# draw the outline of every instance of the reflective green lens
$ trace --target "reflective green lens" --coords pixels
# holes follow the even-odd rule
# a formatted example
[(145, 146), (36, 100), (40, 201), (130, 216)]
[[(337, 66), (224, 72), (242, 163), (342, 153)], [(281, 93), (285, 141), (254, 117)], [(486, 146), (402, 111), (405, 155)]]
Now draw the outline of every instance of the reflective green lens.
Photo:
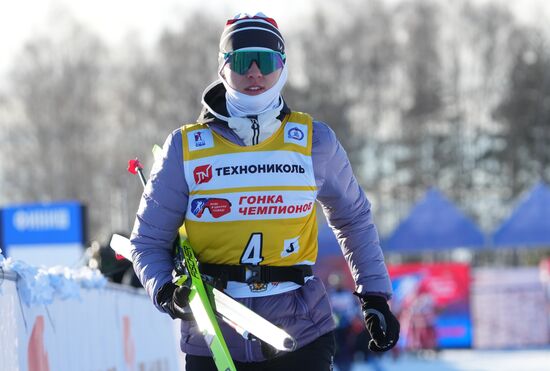
[(284, 55), (280, 53), (272, 51), (237, 51), (228, 54), (226, 57), (232, 71), (237, 73), (243, 75), (249, 70), (253, 62), (256, 62), (262, 74), (267, 75), (284, 66)]

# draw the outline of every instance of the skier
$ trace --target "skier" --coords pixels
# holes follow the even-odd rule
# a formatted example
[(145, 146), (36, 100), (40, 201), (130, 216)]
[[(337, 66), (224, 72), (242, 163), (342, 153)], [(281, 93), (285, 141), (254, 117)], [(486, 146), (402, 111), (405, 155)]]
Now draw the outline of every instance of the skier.
[[(135, 270), (157, 308), (175, 318), (188, 318), (186, 290), (175, 286), (170, 280), (174, 266), (171, 253), (172, 242), (183, 224), (200, 265), (200, 272), (221, 281), (225, 292), (293, 336), (298, 344), (294, 352), (272, 352), (263, 342), (246, 340), (224, 324), (220, 325), (237, 370), (332, 370), (335, 347), (333, 331), (335, 327), (325, 286), (311, 271), (317, 255), (317, 229), (315, 200), (319, 201), (328, 220), (335, 230), (356, 284), (355, 294), (360, 298), (365, 324), (373, 339), (368, 347), (375, 351), (387, 351), (395, 345), (399, 336), (399, 324), (386, 303), (391, 295), (391, 284), (380, 247), (368, 200), (354, 177), (347, 155), (332, 131), (326, 124), (312, 119), (308, 114), (292, 111), (280, 95), (288, 74), (284, 40), (275, 21), (260, 12), (255, 15), (240, 14), (227, 22), (220, 39), (218, 80), (207, 87), (202, 96), (202, 112), (196, 124), (183, 126), (170, 134), (163, 145), (162, 158), (155, 162), (140, 204), (131, 238)], [(186, 371), (217, 370), (205, 342), (193, 321), (183, 320), (181, 327), (181, 349), (186, 355)]]
[[(336, 352), (334, 358), (334, 364), (338, 367), (338, 371), (351, 371), (355, 349), (355, 342), (357, 335), (354, 330), (356, 321), (361, 314), (361, 312), (356, 304), (357, 299), (350, 290), (345, 288), (342, 275), (338, 272), (333, 272), (328, 277), (328, 286), (327, 290), (336, 324), (334, 332), (336, 343)], [(362, 325), (358, 328), (365, 328)]]

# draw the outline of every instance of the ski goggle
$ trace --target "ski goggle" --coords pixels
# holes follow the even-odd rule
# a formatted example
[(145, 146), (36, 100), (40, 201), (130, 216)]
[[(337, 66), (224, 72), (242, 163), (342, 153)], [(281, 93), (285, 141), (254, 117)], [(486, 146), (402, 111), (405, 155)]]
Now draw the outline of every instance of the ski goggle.
[(231, 70), (243, 76), (249, 70), (253, 62), (255, 62), (263, 75), (267, 75), (284, 66), (286, 55), (275, 51), (235, 51), (233, 52), (225, 53), (224, 58), (227, 64), (229, 64)]

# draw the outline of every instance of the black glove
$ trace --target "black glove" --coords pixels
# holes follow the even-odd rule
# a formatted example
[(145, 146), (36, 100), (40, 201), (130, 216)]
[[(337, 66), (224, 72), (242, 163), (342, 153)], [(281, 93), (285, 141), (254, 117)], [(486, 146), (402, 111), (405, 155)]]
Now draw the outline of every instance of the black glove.
[(367, 295), (365, 296), (360, 296), (364, 318), (367, 330), (371, 337), (368, 347), (370, 351), (379, 352), (386, 351), (394, 347), (398, 343), (400, 329), (400, 325), (397, 319), (390, 310), (385, 298), (374, 295)]
[(190, 287), (186, 284), (178, 286), (172, 282), (168, 282), (160, 288), (156, 296), (156, 301), (171, 317), (173, 319), (179, 318), (183, 320), (192, 320), (193, 316), (188, 306), (189, 302)]

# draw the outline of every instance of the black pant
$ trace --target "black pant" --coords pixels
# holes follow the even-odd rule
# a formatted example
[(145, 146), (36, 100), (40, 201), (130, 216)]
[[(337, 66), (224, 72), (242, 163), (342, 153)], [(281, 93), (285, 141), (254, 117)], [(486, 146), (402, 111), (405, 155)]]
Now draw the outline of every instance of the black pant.
[[(237, 371), (333, 371), (333, 359), (335, 351), (335, 340), (333, 332), (330, 332), (317, 339), (313, 342), (293, 352), (286, 353), (283, 355), (266, 361), (246, 363), (234, 361)], [(214, 361), (211, 357), (194, 356), (188, 354), (186, 357), (186, 371), (217, 371)]]

